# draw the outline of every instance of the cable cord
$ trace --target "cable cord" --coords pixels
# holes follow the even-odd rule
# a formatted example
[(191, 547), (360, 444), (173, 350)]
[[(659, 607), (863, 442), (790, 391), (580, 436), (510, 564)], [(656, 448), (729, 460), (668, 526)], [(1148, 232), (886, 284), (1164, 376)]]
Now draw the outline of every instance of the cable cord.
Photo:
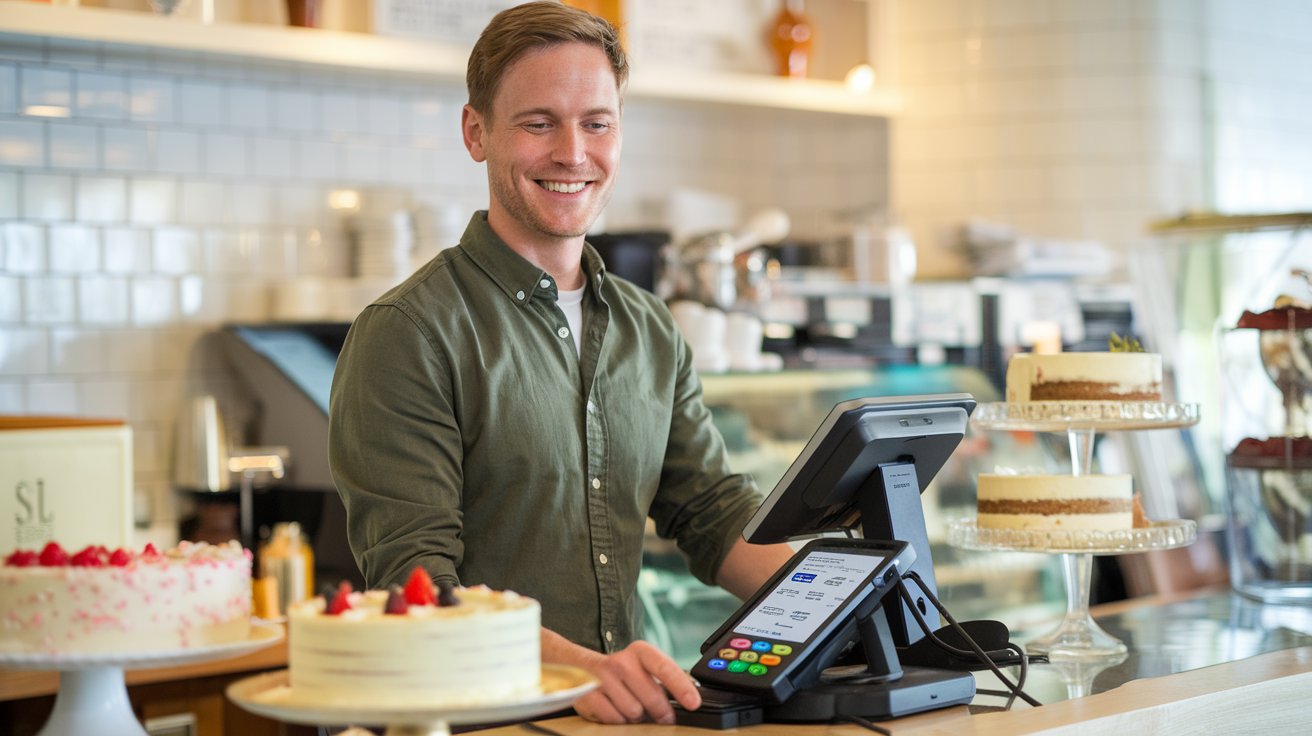
[[(925, 634), (935, 645), (954, 656), (965, 658), (973, 658), (985, 664), (1006, 687), (1011, 694), (1005, 707), (1009, 710), (1017, 696), (1032, 706), (1038, 707), (1042, 704), (1023, 691), (1028, 669), (1028, 658), (1023, 649), (1017, 645), (1009, 642), (1006, 647), (1020, 653), (1020, 670), (1017, 683), (1013, 683), (956, 620), (951, 615), (914, 570), (904, 573), (899, 582), (900, 596), (912, 613), (918, 624)], [(971, 647), (970, 651), (962, 649), (945, 642), (931, 630), (908, 591), (904, 581), (910, 578), (932, 603), (943, 618)]]

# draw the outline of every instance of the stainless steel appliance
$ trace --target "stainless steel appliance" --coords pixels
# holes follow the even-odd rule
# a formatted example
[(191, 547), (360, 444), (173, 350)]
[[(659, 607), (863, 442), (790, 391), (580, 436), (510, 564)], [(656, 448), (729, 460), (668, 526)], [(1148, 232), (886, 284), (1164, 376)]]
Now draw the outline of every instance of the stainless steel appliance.
[(252, 446), (285, 448), (290, 459), (280, 480), (253, 494), (253, 522), (255, 529), (271, 529), (279, 522), (297, 521), (314, 546), (315, 579), (324, 581), (351, 580), (359, 588), (364, 582), (347, 544), (345, 511), (332, 479), (328, 462), (327, 447), (329, 395), (336, 359), (349, 327), (348, 322), (291, 324), (229, 325), (217, 333), (222, 351), (246, 398), (255, 404), (254, 422), (244, 428), (245, 441)]

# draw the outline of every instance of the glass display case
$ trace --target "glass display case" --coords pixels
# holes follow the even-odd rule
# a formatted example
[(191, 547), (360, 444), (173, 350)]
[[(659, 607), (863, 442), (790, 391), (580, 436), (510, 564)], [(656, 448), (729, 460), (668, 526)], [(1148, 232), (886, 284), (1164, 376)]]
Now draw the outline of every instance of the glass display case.
[(1191, 431), (1202, 482), (1190, 510), (1187, 490), (1173, 484), (1169, 490), (1184, 512), (1199, 520), (1200, 536), (1207, 526), (1225, 530), (1224, 552), (1233, 588), (1243, 594), (1268, 603), (1312, 603), (1312, 421), (1312, 252), (1312, 212), (1240, 215), (1196, 214), (1152, 224), (1156, 247), (1139, 249), (1132, 261), (1154, 344), (1159, 345), (1178, 399), (1202, 404), (1202, 421)]
[[(966, 392), (980, 401), (998, 401), (999, 393), (982, 371), (971, 367), (905, 365), (871, 369), (793, 371), (759, 374), (703, 375), (704, 399), (726, 441), (733, 470), (751, 475), (765, 494), (773, 488), (834, 405), (853, 398)], [(1059, 616), (1064, 598), (1060, 564), (1050, 556), (1021, 553), (981, 553), (957, 549), (946, 544), (949, 521), (975, 514), (975, 479), (979, 472), (989, 472), (999, 465), (1018, 467), (1051, 466), (1054, 456), (1039, 434), (984, 432), (969, 429), (963, 441), (922, 495), (940, 597), (957, 619), (991, 618), (1006, 621), (1012, 628)], [(738, 601), (721, 589), (705, 586), (692, 578), (673, 544), (649, 534), (639, 591), (646, 613), (646, 637), (687, 667), (696, 660), (701, 642), (738, 607)]]

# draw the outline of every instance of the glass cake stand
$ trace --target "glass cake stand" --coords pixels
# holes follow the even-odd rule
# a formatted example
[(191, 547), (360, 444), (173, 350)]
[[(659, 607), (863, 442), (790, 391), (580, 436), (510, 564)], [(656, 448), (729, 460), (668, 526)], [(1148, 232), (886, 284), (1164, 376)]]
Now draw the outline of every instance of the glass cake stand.
[(244, 655), (276, 643), (283, 638), (283, 628), (277, 625), (254, 620), (247, 640), (207, 646), (127, 653), (63, 654), (0, 652), (0, 668), (60, 672), (59, 685), (53, 710), (37, 736), (80, 736), (86, 734), (105, 736), (149, 736), (134, 715), (127, 694), (123, 670), (176, 666), (223, 659)]
[[(1091, 531), (1001, 530), (978, 528), (973, 518), (950, 523), (948, 543), (965, 549), (1061, 554), (1067, 598), (1067, 612), (1055, 630), (1026, 643), (1030, 653), (1046, 654), (1052, 662), (1108, 662), (1122, 657), (1128, 652), (1124, 643), (1102, 630), (1088, 613), (1093, 556), (1135, 553), (1186, 546), (1195, 541), (1197, 530), (1193, 520), (1158, 521), (1145, 528), (1109, 532)], [(1094, 440), (1098, 431), (1184, 428), (1200, 421), (1198, 404), (1155, 402), (1077, 401), (980, 404), (971, 422), (982, 429), (1019, 431), (1060, 432), (1067, 433), (1073, 476), (1092, 474)]]
[(539, 695), (515, 701), (474, 705), (421, 706), (403, 707), (380, 704), (351, 705), (298, 697), (289, 685), (289, 671), (285, 669), (244, 679), (229, 685), (226, 696), (244, 710), (273, 719), (304, 725), (388, 724), (385, 736), (449, 736), (451, 725), (490, 723), (520, 720), (562, 709), (595, 687), (599, 682), (585, 670), (562, 665), (542, 664), (542, 691)]

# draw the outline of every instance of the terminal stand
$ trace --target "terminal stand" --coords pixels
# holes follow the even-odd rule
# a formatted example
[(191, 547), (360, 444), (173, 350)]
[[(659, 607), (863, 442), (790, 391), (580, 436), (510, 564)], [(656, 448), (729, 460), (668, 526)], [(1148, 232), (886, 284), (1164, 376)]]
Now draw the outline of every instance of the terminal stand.
[[(816, 662), (808, 680), (784, 704), (759, 704), (760, 713), (745, 712), (742, 695), (703, 689), (705, 719), (722, 703), (736, 714), (721, 726), (715, 716), (708, 720), (694, 719), (680, 712), (680, 723), (715, 728), (729, 728), (761, 722), (828, 722), (855, 716), (867, 719), (893, 718), (971, 701), (975, 693), (975, 679), (969, 672), (905, 665), (899, 660), (899, 650), (925, 636), (905, 603), (895, 592), (847, 626), (846, 635), (853, 645), (851, 654), (863, 654), (864, 664), (841, 664)], [(933, 569), (914, 462), (896, 462), (875, 467), (857, 495), (862, 530), (867, 538), (896, 539), (910, 543), (918, 555), (909, 570), (915, 570), (931, 590), (935, 590)], [(937, 610), (913, 587), (913, 595), (927, 623), (939, 621)]]
[[(927, 598), (937, 594), (930, 546), (920, 496), (923, 480), (931, 479), (959, 443), (976, 402), (968, 394), (860, 399), (838, 404), (744, 530), (744, 537), (751, 543), (770, 543), (859, 527), (864, 539), (905, 541), (915, 552), (915, 561), (901, 575), (915, 571), (927, 590), (907, 586), (915, 607), (931, 631), (939, 627), (939, 612)], [(763, 722), (832, 722), (856, 717), (873, 720), (896, 717), (970, 702), (975, 694), (974, 665), (952, 669), (924, 666), (921, 655), (930, 643), (896, 587), (881, 600), (855, 612), (823, 650), (814, 652), (815, 660), (797, 672), (796, 689), (781, 703), (757, 700), (740, 692), (725, 692), (703, 687), (703, 708), (690, 713), (676, 707), (676, 720), (681, 724), (723, 729)]]
[[(865, 665), (833, 666), (819, 673), (816, 683), (795, 693), (786, 703), (765, 707), (764, 721), (830, 721), (856, 715), (866, 719), (898, 717), (972, 700), (976, 684), (971, 673), (902, 665), (897, 649), (922, 638), (924, 634), (903, 601), (895, 593), (855, 624)], [(933, 568), (914, 463), (885, 464), (876, 468), (857, 496), (862, 528), (866, 538), (897, 539), (912, 544), (918, 556), (912, 567), (935, 593)], [(931, 628), (939, 621), (937, 610), (912, 586), (913, 596)]]

